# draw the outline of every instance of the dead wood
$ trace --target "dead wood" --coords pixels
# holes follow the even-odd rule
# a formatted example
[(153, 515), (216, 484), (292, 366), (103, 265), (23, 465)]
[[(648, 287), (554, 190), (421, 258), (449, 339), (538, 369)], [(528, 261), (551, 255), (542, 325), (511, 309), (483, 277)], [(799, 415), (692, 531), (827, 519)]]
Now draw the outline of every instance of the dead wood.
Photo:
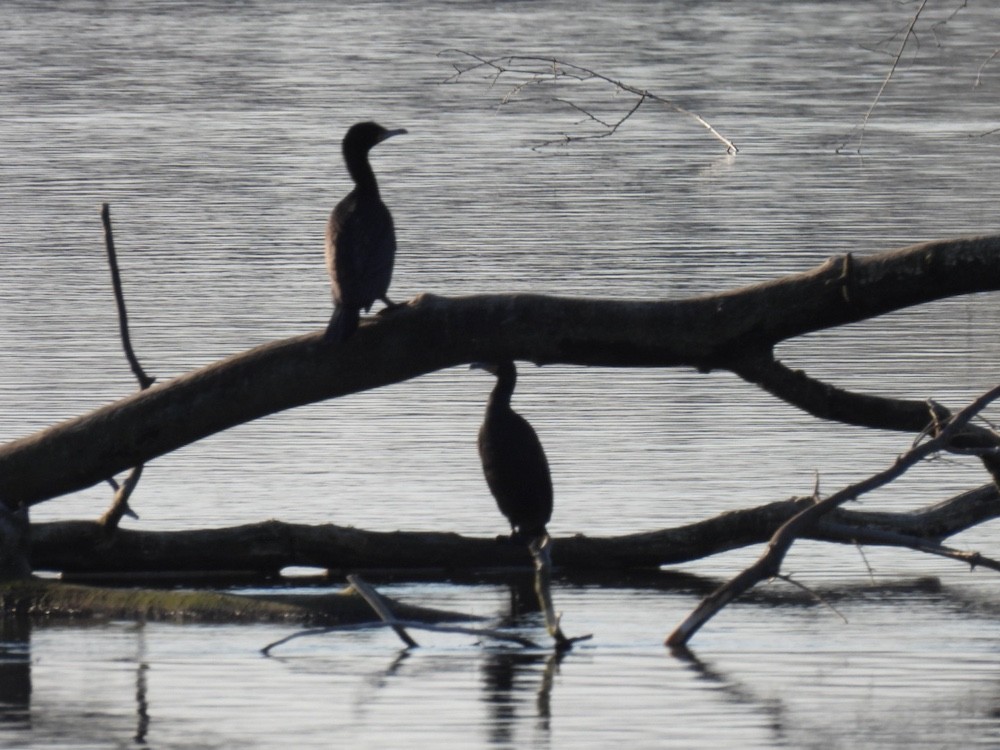
[[(445, 576), (450, 572), (533, 566), (531, 556), (524, 546), (494, 539), (472, 538), (441, 532), (376, 532), (340, 526), (291, 524), (275, 520), (229, 528), (161, 532), (120, 529), (110, 537), (99, 524), (87, 520), (33, 524), (30, 557), (33, 569), (75, 573), (117, 573), (245, 570), (274, 576), (288, 566), (311, 566), (339, 573), (363, 570), (396, 571)], [(561, 570), (608, 571), (676, 565), (737, 548), (766, 542), (781, 525), (813, 502), (812, 498), (799, 498), (728, 512), (705, 520), (670, 529), (611, 537), (570, 536), (552, 540), (551, 554), (554, 565)], [(1000, 496), (992, 483), (911, 513), (890, 513), (835, 509), (805, 536), (829, 542), (919, 548), (921, 543), (937, 543), (959, 532), (1000, 515)]]
[[(109, 204), (103, 203), (101, 215), (105, 238), (105, 243), (119, 323), (119, 330), (124, 353), (132, 371), (139, 384), (140, 390), (146, 390), (155, 382), (155, 378), (145, 374), (132, 345), (128, 322), (128, 317), (113, 236)], [(138, 515), (130, 507), (129, 500), (141, 477), (143, 470), (143, 464), (135, 465), (120, 486), (115, 479), (109, 476), (107, 480), (115, 491), (112, 504), (100, 518), (98, 522), (110, 532), (117, 529), (122, 517), (127, 516), (137, 519)]]
[(698, 606), (666, 639), (666, 646), (684, 649), (692, 636), (707, 622), (732, 601), (760, 582), (779, 575), (784, 558), (796, 540), (809, 534), (811, 530), (832, 512), (847, 502), (853, 500), (896, 479), (919, 462), (931, 455), (946, 448), (951, 435), (958, 432), (985, 407), (1000, 396), (999, 385), (978, 398), (948, 421), (936, 438), (917, 444), (896, 459), (891, 466), (865, 479), (848, 486), (824, 499), (815, 498), (811, 503), (778, 528), (768, 542), (766, 550), (754, 563), (704, 599)]
[(878, 315), (944, 297), (1000, 289), (1000, 235), (926, 243), (868, 257), (846, 256), (834, 258), (813, 270), (737, 290), (676, 301), (641, 302), (550, 297), (538, 295), (480, 295), (455, 299), (422, 295), (362, 328), (350, 341), (335, 347), (321, 347), (319, 332), (275, 342), (242, 353), (0, 447), (0, 498), (9, 508), (35, 504), (85, 487), (227, 428), (286, 409), (387, 385), (458, 364), (499, 359), (606, 366), (689, 366), (704, 370), (736, 367), (790, 337)]

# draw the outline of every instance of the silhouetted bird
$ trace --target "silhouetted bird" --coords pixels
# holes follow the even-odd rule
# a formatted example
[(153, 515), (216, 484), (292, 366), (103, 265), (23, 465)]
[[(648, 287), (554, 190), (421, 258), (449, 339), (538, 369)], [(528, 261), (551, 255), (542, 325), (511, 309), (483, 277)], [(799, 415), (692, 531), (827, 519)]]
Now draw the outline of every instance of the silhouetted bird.
[(354, 124), (347, 132), (342, 143), (343, 158), (356, 187), (333, 208), (327, 224), (325, 249), (327, 267), (330, 275), (335, 308), (324, 337), (326, 341), (344, 341), (357, 330), (361, 308), (367, 312), (376, 300), (381, 300), (389, 307), (395, 306), (387, 297), (396, 249), (394, 226), (390, 212), (381, 200), (376, 179), (368, 160), (368, 153), (372, 147), (392, 136), (407, 133), (405, 129), (388, 130), (372, 121)]
[(553, 511), (553, 491), (548, 463), (542, 446), (532, 426), (521, 416), (512, 410), (510, 404), (516, 381), (516, 369), (512, 360), (494, 364), (473, 363), (472, 368), (484, 369), (497, 376), (497, 383), (488, 401), (484, 421), (478, 434), (478, 447), (486, 480), (500, 510), (509, 520), (513, 532), (512, 537), (527, 540), (546, 534), (546, 526)]

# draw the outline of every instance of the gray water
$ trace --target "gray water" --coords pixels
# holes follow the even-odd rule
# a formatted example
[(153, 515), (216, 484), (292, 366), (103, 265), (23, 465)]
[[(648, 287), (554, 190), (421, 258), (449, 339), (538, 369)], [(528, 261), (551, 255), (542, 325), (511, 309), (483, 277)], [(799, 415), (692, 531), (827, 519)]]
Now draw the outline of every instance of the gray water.
[[(530, 292), (655, 300), (713, 292), (812, 268), (834, 253), (873, 253), (927, 239), (996, 232), (998, 138), (1000, 62), (979, 69), (996, 47), (996, 7), (928, 2), (901, 63), (858, 142), (837, 153), (872, 103), (916, 6), (893, 3), (485, 2), (408, 4), (295, 2), (24, 2), (0, 7), (0, 439), (12, 439), (119, 398), (136, 388), (119, 343), (97, 209), (110, 202), (137, 353), (160, 381), (266, 341), (321, 328), (331, 308), (321, 249), (328, 209), (350, 188), (338, 152), (345, 127), (368, 117), (411, 132), (378, 148), (372, 157), (401, 243), (391, 295)], [(480, 645), (468, 636), (417, 634), (423, 647), (403, 657), (391, 632), (350, 633), (293, 641), (264, 660), (257, 649), (289, 633), (283, 627), (53, 626), (5, 633), (0, 744), (15, 747), (513, 747), (932, 747), (1000, 744), (1000, 589), (993, 574), (910, 553), (801, 544), (785, 568), (829, 599), (848, 622), (788, 584), (772, 583), (726, 611), (695, 638), (696, 663), (669, 657), (660, 643), (706, 590), (757, 555), (751, 549), (684, 566), (689, 585), (651, 579), (611, 588), (564, 580), (555, 591), (566, 631), (595, 635), (557, 664), (548, 653)], [(524, 366), (515, 402), (546, 444), (557, 492), (553, 534), (615, 534), (670, 526), (812, 490), (817, 475), (825, 493), (887, 465), (909, 439), (823, 423), (789, 408), (726, 373)], [(134, 500), (144, 529), (177, 529), (245, 523), (271, 518), (387, 530), (442, 529), (489, 537), (505, 529), (481, 478), (474, 438), (491, 379), (459, 367), (385, 389), (295, 410), (228, 431), (151, 463)], [(938, 303), (788, 343), (779, 352), (786, 362), (843, 387), (958, 406), (995, 383), (998, 314), (993, 295)], [(539, 148), (565, 132), (595, 132), (566, 99), (614, 120), (633, 104), (626, 94), (593, 82), (531, 85), (500, 106), (514, 82), (469, 74), (451, 82), (456, 47), (482, 55), (553, 55), (662, 95), (701, 115), (741, 149), (732, 156), (699, 125), (663, 106), (645, 105), (614, 137)], [(975, 461), (933, 461), (862, 502), (866, 509), (911, 510), (987, 480)], [(385, 586), (401, 599), (512, 621), (507, 585), (421, 584)], [(95, 517), (111, 499), (103, 486), (38, 506), (34, 520)], [(989, 525), (960, 535), (955, 544), (998, 555)], [(541, 621), (529, 613), (512, 619), (525, 633), (542, 639)]]

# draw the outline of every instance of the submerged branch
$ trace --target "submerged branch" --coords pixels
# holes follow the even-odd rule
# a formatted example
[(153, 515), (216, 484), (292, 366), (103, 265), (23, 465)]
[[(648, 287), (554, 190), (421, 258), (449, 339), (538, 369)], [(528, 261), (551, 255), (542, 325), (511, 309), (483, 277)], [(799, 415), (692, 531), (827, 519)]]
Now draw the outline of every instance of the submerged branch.
[(399, 622), (388, 605), (378, 592), (358, 575), (354, 574), (348, 574), (347, 579), (353, 589), (368, 603), (383, 622), (390, 626), (408, 648), (414, 648), (420, 646)]
[[(237, 623), (281, 622), (318, 625), (373, 622), (374, 614), (361, 598), (343, 593), (308, 595), (270, 594), (247, 596), (214, 592), (83, 586), (41, 579), (0, 583), (0, 616), (26, 616), (48, 619), (124, 619), (144, 621), (167, 621)], [(391, 607), (405, 618), (436, 623), (467, 621), (474, 618), (463, 614), (393, 602)]]

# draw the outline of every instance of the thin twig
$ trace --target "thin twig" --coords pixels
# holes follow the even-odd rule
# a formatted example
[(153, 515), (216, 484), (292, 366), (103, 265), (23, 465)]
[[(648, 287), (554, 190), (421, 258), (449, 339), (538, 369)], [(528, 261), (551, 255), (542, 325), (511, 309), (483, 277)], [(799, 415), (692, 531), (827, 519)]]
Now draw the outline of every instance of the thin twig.
[(155, 383), (155, 378), (148, 376), (143, 370), (136, 356), (131, 343), (126, 309), (111, 227), (109, 204), (105, 202), (102, 206), (101, 214), (105, 237), (105, 242), (118, 313), (120, 334), (125, 354), (131, 368), (143, 391)]
[(849, 622), (846, 616), (842, 614), (839, 610), (817, 592), (796, 580), (790, 575), (780, 574), (776, 577), (785, 582), (798, 588), (807, 594), (817, 602), (825, 606), (838, 616), (845, 623)]
[(967, 552), (947, 546), (937, 541), (899, 532), (880, 529), (859, 529), (843, 524), (835, 523), (823, 519), (822, 528), (827, 538), (834, 539), (839, 536), (845, 539), (854, 538), (857, 544), (879, 544), (907, 548), (964, 563), (972, 568), (981, 567), (1000, 572), (1000, 561), (984, 556), (978, 552)]
[(407, 632), (375, 589), (368, 584), (358, 575), (351, 574), (346, 577), (348, 581), (363, 599), (367, 602), (383, 621), (389, 624), (408, 648), (414, 648), (420, 646)]
[(1000, 54), (1000, 48), (996, 48), (978, 68), (976, 77), (973, 86), (975, 88), (980, 86), (983, 72), (987, 65)]
[[(528, 638), (496, 629), (480, 628), (470, 628), (453, 625), (444, 625), (407, 620), (395, 620), (396, 624), (412, 630), (423, 630), (431, 632), (461, 634), (513, 643), (527, 648), (540, 649), (540, 645)], [(308, 629), (296, 632), (270, 644), (261, 649), (263, 655), (269, 655), (271, 650), (292, 640), (302, 637), (347, 631), (364, 630), (387, 627), (394, 627), (392, 623), (380, 621)]]
[(501, 101), (501, 105), (506, 104), (526, 87), (567, 78), (575, 82), (598, 80), (611, 85), (618, 91), (628, 92), (637, 98), (636, 103), (614, 124), (605, 123), (581, 105), (570, 105), (604, 127), (605, 131), (599, 134), (581, 135), (564, 134), (562, 138), (543, 142), (539, 147), (561, 143), (607, 137), (614, 134), (646, 101), (656, 101), (695, 121), (726, 146), (727, 153), (734, 154), (740, 151), (733, 142), (723, 136), (704, 118), (668, 98), (612, 78), (597, 71), (552, 57), (507, 55), (489, 59), (461, 49), (446, 49), (438, 55), (459, 54), (474, 61), (468, 65), (452, 64), (455, 73), (447, 78), (443, 83), (453, 83), (464, 75), (480, 69), (488, 69), (491, 89), (505, 76), (523, 76), (524, 80), (518, 81)]
[[(910, 38), (913, 34), (913, 30), (928, 0), (923, 0), (912, 18), (890, 68), (869, 108), (865, 114), (860, 125), (854, 129), (859, 131), (857, 152), (860, 153), (867, 124), (884, 91), (898, 66), (905, 48)], [(846, 147), (850, 139), (843, 142), (836, 150), (837, 154)]]
[(602, 132), (588, 135), (571, 136), (565, 132), (562, 139), (544, 141), (534, 148), (536, 149), (559, 143), (565, 144), (574, 141), (580, 141), (610, 137), (616, 133), (621, 125), (625, 123), (639, 108), (649, 96), (647, 92), (643, 92), (639, 97), (633, 107), (615, 123), (605, 123), (586, 109), (566, 100), (556, 99), (567, 104), (584, 114), (590, 119), (599, 123), (607, 129)]
[(108, 478), (108, 483), (116, 490), (111, 506), (97, 522), (106, 530), (112, 530), (117, 528), (123, 516), (128, 516), (134, 519), (139, 519), (138, 515), (130, 506), (128, 502), (141, 477), (144, 464), (139, 464), (131, 470), (124, 482), (120, 485), (112, 478)]

